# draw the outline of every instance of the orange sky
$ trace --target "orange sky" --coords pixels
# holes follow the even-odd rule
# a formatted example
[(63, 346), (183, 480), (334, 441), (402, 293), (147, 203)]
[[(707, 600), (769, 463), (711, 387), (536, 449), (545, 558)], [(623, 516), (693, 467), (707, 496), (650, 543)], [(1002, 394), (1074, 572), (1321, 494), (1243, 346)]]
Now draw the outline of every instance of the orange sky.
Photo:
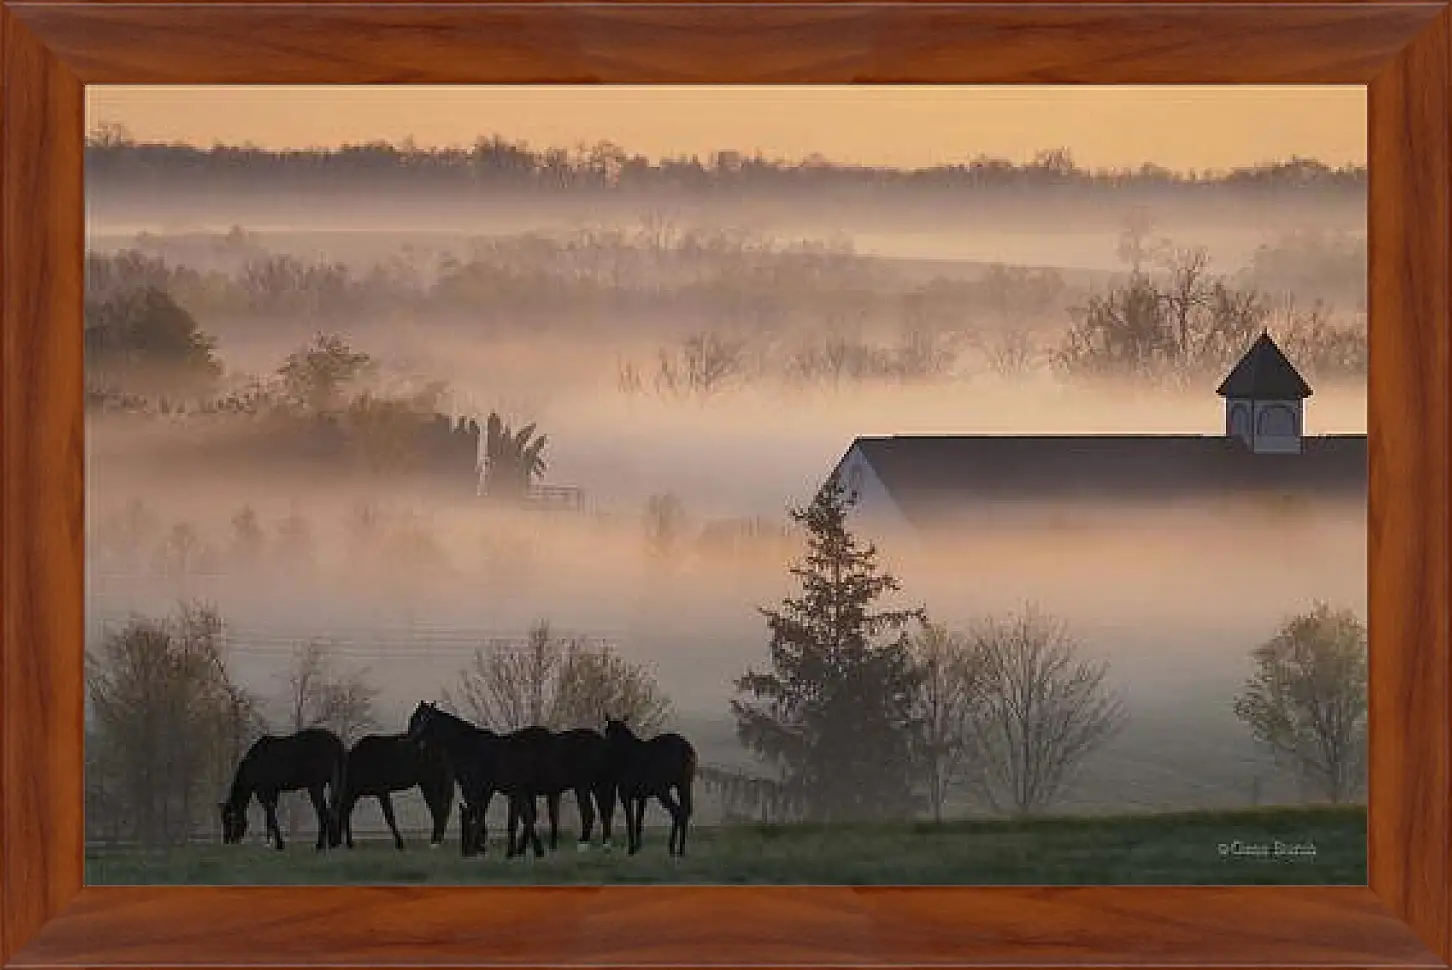
[(1152, 162), (1178, 169), (1226, 168), (1301, 154), (1334, 164), (1366, 162), (1366, 98), (1362, 86), (957, 87), (773, 86), (746, 87), (612, 86), (437, 87), (412, 85), (363, 87), (313, 86), (88, 86), (88, 121), (123, 123), (136, 139), (299, 147), (412, 137), (418, 145), (467, 144), (483, 132), (540, 145), (567, 146), (607, 139), (652, 157), (735, 148), (796, 160), (815, 151), (837, 161), (904, 166), (960, 161), (982, 152), (1025, 162), (1040, 148), (1069, 146), (1080, 165), (1114, 167)]

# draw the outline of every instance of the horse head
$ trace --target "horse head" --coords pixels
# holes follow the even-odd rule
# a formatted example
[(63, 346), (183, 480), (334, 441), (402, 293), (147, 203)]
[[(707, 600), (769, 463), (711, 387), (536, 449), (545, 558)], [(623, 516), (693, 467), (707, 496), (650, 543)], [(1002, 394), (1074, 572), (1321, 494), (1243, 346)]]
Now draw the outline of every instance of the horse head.
[(219, 802), (218, 806), (220, 813), (223, 840), (224, 844), (239, 844), (246, 835), (247, 825), (247, 814), (245, 805), (239, 807), (228, 802)]
[(418, 743), (430, 733), (430, 729), (438, 720), (440, 712), (432, 702), (420, 701), (409, 718), (406, 735), (409, 741)]
[(627, 722), (628, 714), (618, 718), (607, 716), (604, 734), (607, 739), (611, 741), (636, 739)]

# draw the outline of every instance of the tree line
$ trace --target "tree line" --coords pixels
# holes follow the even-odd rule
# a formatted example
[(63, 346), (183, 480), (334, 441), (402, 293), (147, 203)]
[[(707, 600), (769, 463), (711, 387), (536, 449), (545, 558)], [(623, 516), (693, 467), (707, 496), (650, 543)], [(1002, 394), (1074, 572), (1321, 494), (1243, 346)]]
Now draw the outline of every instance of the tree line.
[[(1307, 234), (1258, 251), (1245, 272), (1215, 273), (1203, 247), (1182, 248), (1152, 234), (1152, 225), (1139, 217), (1128, 220), (1118, 251), (1129, 271), (1102, 289), (1073, 296), (1057, 271), (993, 265), (977, 280), (935, 280), (910, 289), (886, 291), (854, 273), (849, 253), (756, 254), (766, 265), (779, 256), (802, 277), (799, 286), (778, 273), (732, 274), (712, 299), (717, 324), (681, 333), (649, 358), (618, 361), (618, 386), (621, 393), (704, 397), (762, 380), (813, 386), (964, 378), (984, 369), (1009, 377), (1047, 369), (1069, 378), (1130, 377), (1143, 381), (1202, 382), (1227, 368), (1261, 329), (1269, 329), (1312, 380), (1365, 379), (1365, 239)], [(206, 398), (222, 385), (224, 371), (213, 338), (183, 304), (203, 300), (202, 274), (135, 251), (88, 257), (86, 320), (87, 380), (95, 402), (136, 401), (168, 394)], [(318, 332), (312, 344), (291, 354), (269, 382), (255, 381), (208, 405), (236, 410), (274, 399), (319, 412), (335, 406), (340, 388), (377, 374), (380, 363), (335, 333)], [(273, 259), (287, 271), (244, 273), (257, 314), (288, 305), (308, 315), (353, 284), (342, 263), (323, 274), (335, 280), (300, 303), (293, 297), (309, 290), (312, 270), (284, 255)], [(413, 390), (411, 399), (361, 397), (351, 417), (370, 428), (383, 451), (410, 410), (439, 406), (447, 387), (436, 382)], [(1349, 316), (1295, 294), (1335, 288), (1325, 280), (1339, 280), (1343, 295), (1362, 309)], [(558, 300), (562, 291), (531, 275), (530, 291)], [(496, 297), (479, 292), (465, 302), (505, 313)], [(771, 298), (762, 302), (755, 287), (764, 281)], [(1060, 330), (1044, 324), (1055, 315), (1067, 322)], [(471, 274), (474, 262), (446, 271)], [(570, 310), (554, 304), (550, 319)]]
[(424, 148), (407, 139), (396, 144), (381, 140), (332, 148), (265, 149), (220, 144), (208, 147), (135, 141), (121, 124), (103, 124), (89, 132), (85, 146), (88, 179), (103, 187), (156, 183), (222, 186), (264, 179), (273, 186), (391, 182), (412, 187), (428, 185), (467, 190), (614, 191), (711, 193), (726, 190), (810, 192), (866, 186), (903, 191), (1026, 189), (1060, 186), (1120, 192), (1144, 189), (1202, 192), (1208, 189), (1323, 191), (1353, 195), (1365, 193), (1366, 166), (1331, 166), (1312, 158), (1294, 157), (1210, 172), (1178, 171), (1150, 163), (1131, 168), (1086, 168), (1076, 163), (1071, 150), (1062, 147), (1039, 150), (1027, 164), (983, 153), (958, 162), (915, 168), (892, 168), (836, 163), (816, 153), (794, 161), (726, 148), (706, 154), (677, 154), (654, 160), (608, 140), (574, 146), (537, 147), (496, 134), (479, 136), (471, 146)]
[[(879, 566), (877, 548), (854, 537), (846, 520), (852, 501), (834, 476), (793, 518), (807, 533), (807, 553), (790, 568), (800, 592), (761, 612), (769, 630), (769, 663), (740, 677), (731, 707), (740, 741), (774, 774), (761, 778), (721, 771), (705, 780), (735, 805), (753, 801), (764, 815), (812, 820), (943, 818), (951, 794), (991, 814), (1026, 815), (1042, 812), (1062, 798), (1086, 764), (1125, 725), (1129, 710), (1109, 679), (1109, 663), (1090, 657), (1064, 621), (1030, 604), (1007, 616), (984, 616), (962, 631), (933, 622), (923, 606), (885, 607), (878, 601), (901, 590), (896, 578)], [(1251, 655), (1253, 672), (1232, 707), (1258, 743), (1332, 802), (1343, 801), (1364, 786), (1367, 703), (1366, 633), (1356, 615), (1320, 604), (1288, 621)]]
[[(848, 240), (782, 242), (746, 232), (685, 228), (659, 216), (646, 216), (635, 226), (583, 228), (556, 234), (531, 233), (474, 239), (464, 251), (406, 245), (399, 253), (346, 262), (271, 252), (241, 229), (218, 235), (160, 237), (143, 233), (115, 252), (92, 251), (87, 260), (87, 300), (100, 305), (120, 292), (163, 289), (190, 312), (208, 320), (248, 319), (255, 328), (267, 321), (309, 320), (317, 325), (397, 312), (448, 322), (462, 312), (489, 324), (584, 331), (626, 313), (639, 330), (669, 330), (668, 321), (685, 317), (709, 324), (761, 332), (838, 322), (916, 325), (954, 317), (1019, 329), (1083, 300), (1054, 269), (995, 265), (976, 278), (943, 276), (921, 281), (878, 259), (858, 254)], [(1257, 248), (1231, 282), (1276, 298), (1292, 293), (1304, 302), (1324, 301), (1348, 313), (1364, 311), (1367, 274), (1365, 236), (1317, 231), (1290, 232)], [(1153, 222), (1142, 207), (1128, 213), (1118, 256), (1133, 268), (1141, 268), (1174, 247), (1153, 232)]]

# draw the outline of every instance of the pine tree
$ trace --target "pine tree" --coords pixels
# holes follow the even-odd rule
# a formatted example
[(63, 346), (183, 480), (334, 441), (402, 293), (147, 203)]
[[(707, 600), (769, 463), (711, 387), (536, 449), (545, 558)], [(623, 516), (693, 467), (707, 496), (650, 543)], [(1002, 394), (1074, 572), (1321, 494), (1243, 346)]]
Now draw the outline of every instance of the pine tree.
[(876, 600), (900, 588), (897, 579), (878, 568), (876, 546), (860, 544), (848, 529), (846, 519), (851, 503), (835, 473), (807, 507), (791, 510), (791, 519), (807, 529), (807, 556), (789, 570), (801, 583), (800, 595), (784, 599), (779, 610), (761, 609), (770, 633), (771, 671), (749, 671), (735, 686), (748, 697), (731, 701), (740, 741), (781, 771), (784, 789), (799, 799), (810, 819), (827, 820), (904, 817), (915, 811), (912, 756), (919, 727), (914, 712), (917, 673), (909, 656), (906, 624), (924, 616), (920, 609), (871, 612)]

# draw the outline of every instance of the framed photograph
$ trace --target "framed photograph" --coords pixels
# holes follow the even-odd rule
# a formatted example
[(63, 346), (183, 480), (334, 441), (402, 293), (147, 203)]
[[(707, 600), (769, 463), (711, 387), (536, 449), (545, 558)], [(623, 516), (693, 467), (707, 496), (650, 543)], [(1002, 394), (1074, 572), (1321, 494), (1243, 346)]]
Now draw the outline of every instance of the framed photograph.
[(1449, 883), (1449, 261), (1452, 257), (1452, 17), (1441, 3), (924, 5), (81, 4), (0, 6), (0, 416), (0, 618), (0, 965), (1123, 965), (1447, 966), (1452, 941)]

